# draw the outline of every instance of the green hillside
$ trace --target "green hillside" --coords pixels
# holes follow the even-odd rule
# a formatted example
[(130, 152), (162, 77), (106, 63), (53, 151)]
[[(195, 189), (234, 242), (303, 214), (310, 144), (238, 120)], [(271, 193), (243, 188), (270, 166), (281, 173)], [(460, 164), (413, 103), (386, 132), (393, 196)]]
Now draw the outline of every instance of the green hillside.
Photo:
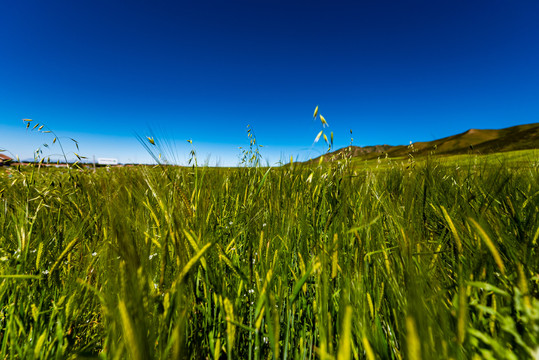
[(539, 123), (532, 124), (520, 125), (502, 129), (470, 129), (465, 132), (459, 134), (428, 142), (419, 142), (413, 143), (413, 147), (406, 145), (381, 145), (360, 147), (356, 146), (349, 146), (325, 155), (325, 159), (337, 159), (347, 155), (364, 160), (374, 159), (387, 156), (392, 158), (405, 157), (412, 152), (415, 158), (434, 153), (441, 155), (453, 155), (474, 153), (475, 154), (488, 154), (518, 150), (539, 149)]

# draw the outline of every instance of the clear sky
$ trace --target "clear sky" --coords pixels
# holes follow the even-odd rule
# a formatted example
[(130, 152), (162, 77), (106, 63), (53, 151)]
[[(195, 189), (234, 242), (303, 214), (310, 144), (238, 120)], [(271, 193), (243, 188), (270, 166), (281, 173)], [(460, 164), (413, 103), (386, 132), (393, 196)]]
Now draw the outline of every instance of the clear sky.
[[(264, 157), (271, 165), (281, 159), (315, 157), (326, 150), (321, 143), (311, 147), (321, 124), (311, 121), (316, 104), (334, 132), (336, 148), (349, 144), (351, 128), (355, 145), (406, 144), (410, 141), (426, 141), (462, 132), (470, 128), (498, 128), (539, 121), (539, 1), (465, 1), (305, 1), (279, 0), (213, 1), (7, 0), (0, 2), (0, 146), (23, 158), (32, 156), (33, 150), (53, 138), (24, 131), (23, 117), (44, 123), (60, 136), (78, 139), (81, 155), (118, 158), (121, 162), (151, 160), (134, 136), (153, 134), (171, 144), (176, 160), (185, 164), (190, 149), (186, 139), (192, 139), (201, 162), (209, 158), (210, 164), (237, 165), (241, 146), (247, 145), (246, 127), (249, 123), (254, 130)], [(75, 150), (65, 138), (68, 151)]]

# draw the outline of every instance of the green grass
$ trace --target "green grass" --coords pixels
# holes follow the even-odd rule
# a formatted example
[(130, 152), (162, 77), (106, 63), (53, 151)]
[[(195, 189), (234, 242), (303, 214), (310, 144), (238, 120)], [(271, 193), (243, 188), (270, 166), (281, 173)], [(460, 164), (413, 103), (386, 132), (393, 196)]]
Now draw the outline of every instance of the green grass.
[[(533, 123), (531, 124), (519, 125), (507, 128), (494, 130), (487, 130), (471, 129), (465, 132), (440, 139), (429, 141), (421, 141), (413, 143), (413, 151), (415, 155), (421, 157), (426, 156), (434, 152), (439, 155), (464, 155), (472, 153), (475, 154), (490, 154), (494, 155), (513, 151), (537, 149), (539, 140), (539, 123)], [(370, 160), (375, 159), (379, 156), (385, 157), (387, 153), (391, 158), (407, 158), (412, 146), (399, 145), (395, 146), (385, 145), (359, 147), (353, 146), (347, 147), (334, 151), (331, 155), (341, 155), (345, 153), (352, 153), (357, 159)]]
[[(452, 155), (436, 155), (436, 153), (426, 156), (421, 156), (412, 158), (414, 163), (424, 164), (435, 158), (437, 165), (458, 167), (456, 166), (483, 166), (487, 165), (502, 166), (506, 166), (514, 168), (523, 166), (526, 167), (535, 167), (539, 166), (539, 149), (528, 149), (486, 154), (476, 154), (476, 153)], [(386, 158), (381, 155), (379, 158), (366, 160), (355, 156), (351, 159), (353, 166), (372, 169), (388, 169), (399, 165), (405, 169), (410, 165), (411, 156), (391, 157)]]
[(0, 357), (17, 359), (52, 358), (149, 359), (153, 358), (264, 359), (362, 358), (373, 359), (526, 359), (539, 352), (539, 166), (531, 160), (527, 166), (511, 166), (510, 156), (500, 162), (482, 158), (473, 161), (432, 157), (409, 165), (383, 159), (380, 167), (345, 161), (322, 166), (297, 164), (271, 169), (254, 166), (232, 169), (207, 168), (147, 167), (100, 169), (96, 171), (56, 169), (0, 170)]

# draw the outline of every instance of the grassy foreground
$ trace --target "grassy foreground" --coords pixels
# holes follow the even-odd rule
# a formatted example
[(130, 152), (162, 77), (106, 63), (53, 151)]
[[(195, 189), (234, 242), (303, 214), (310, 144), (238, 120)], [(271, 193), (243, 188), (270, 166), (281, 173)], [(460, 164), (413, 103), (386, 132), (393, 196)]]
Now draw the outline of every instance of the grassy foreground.
[(348, 162), (318, 167), (293, 165), (269, 170), (255, 166), (236, 169), (153, 167), (83, 170), (35, 169), (21, 172), (0, 170), (0, 358), (51, 358), (150, 359), (154, 358), (233, 359), (348, 359), (352, 358), (381, 359), (525, 359), (539, 356), (539, 168), (535, 163), (517, 169), (480, 161), (464, 166), (440, 166), (434, 159), (409, 168), (394, 165), (379, 169), (355, 167)]

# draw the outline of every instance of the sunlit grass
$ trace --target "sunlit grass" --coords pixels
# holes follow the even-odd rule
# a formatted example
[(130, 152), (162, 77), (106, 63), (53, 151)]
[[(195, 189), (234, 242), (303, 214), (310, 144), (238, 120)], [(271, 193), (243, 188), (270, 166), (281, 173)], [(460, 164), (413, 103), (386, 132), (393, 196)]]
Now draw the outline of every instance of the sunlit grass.
[(0, 357), (5, 358), (156, 358), (301, 359), (324, 358), (409, 359), (529, 358), (538, 352), (539, 295), (539, 167), (530, 160), (527, 166), (511, 166), (512, 161), (524, 162), (527, 155), (507, 155), (502, 161), (469, 157), (416, 159), (412, 167), (406, 159), (383, 159), (366, 164), (348, 160), (306, 166), (298, 163), (271, 169), (261, 167), (254, 137), (246, 154), (244, 167), (231, 169), (163, 166), (88, 170), (32, 169), (7, 173), (0, 169), (1, 210), (0, 221)]

